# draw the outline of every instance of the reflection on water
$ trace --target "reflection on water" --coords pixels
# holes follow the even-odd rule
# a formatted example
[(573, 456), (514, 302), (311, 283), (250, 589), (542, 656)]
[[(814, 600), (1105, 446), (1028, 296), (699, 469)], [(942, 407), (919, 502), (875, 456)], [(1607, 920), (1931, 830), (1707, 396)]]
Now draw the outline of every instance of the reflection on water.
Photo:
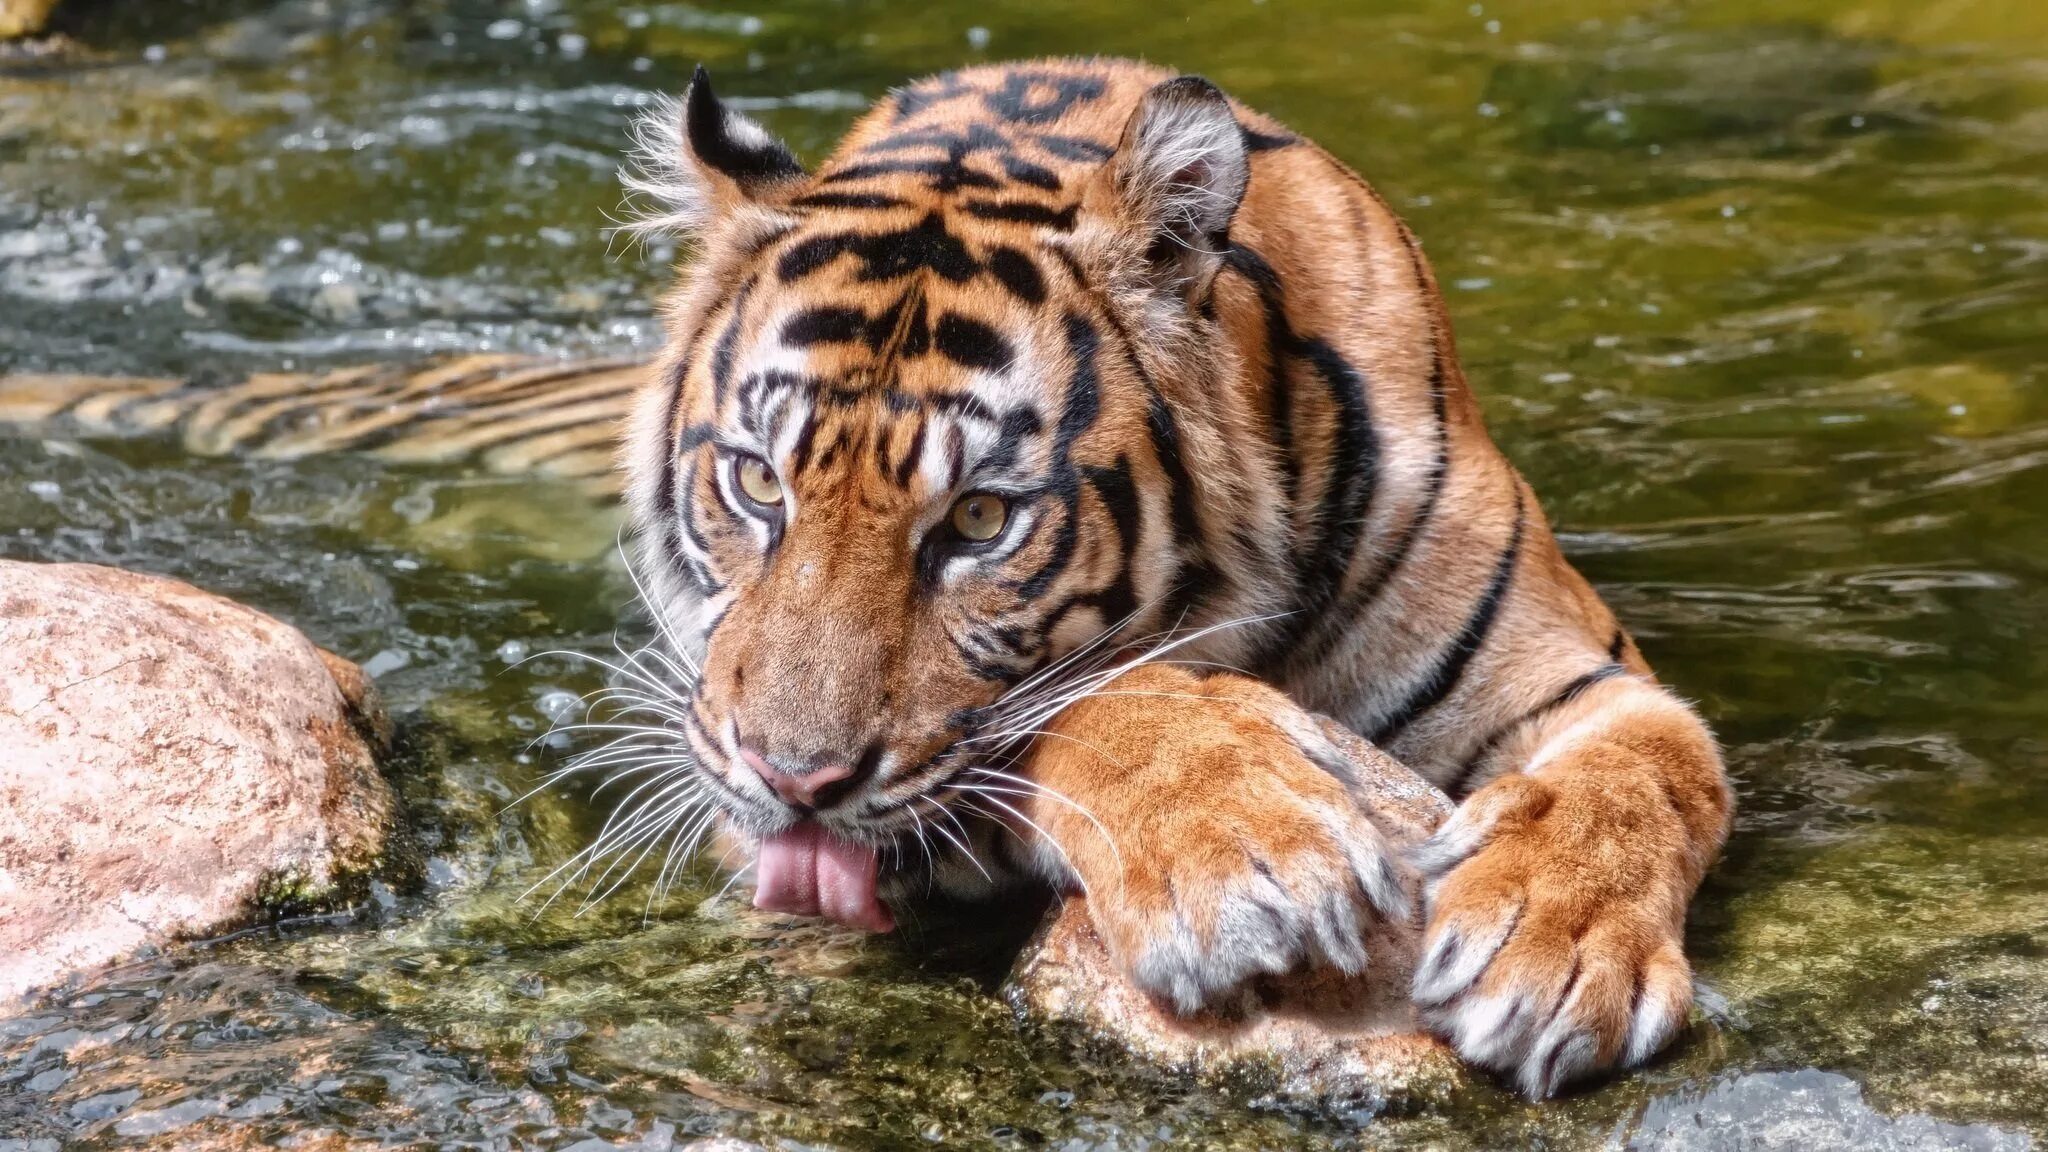
[(633, 249), (605, 232), (624, 121), (650, 89), (678, 89), (697, 59), (801, 151), (816, 158), (867, 99), (910, 75), (974, 59), (1056, 52), (1136, 53), (1204, 73), (1327, 144), (1374, 179), (1428, 243), (1496, 435), (1544, 495), (1570, 547), (1668, 678), (1716, 720), (1744, 798), (1737, 833), (1691, 924), (1709, 1018), (1650, 1073), (1535, 1110), (1482, 1083), (1399, 1116), (1297, 1116), (1260, 1104), (1258, 1084), (1190, 1087), (1017, 1024), (989, 994), (1003, 916), (937, 918), (897, 943), (865, 943), (761, 922), (700, 873), (663, 905), (637, 885), (585, 915), (516, 898), (585, 835), (602, 806), (575, 795), (506, 808), (560, 750), (543, 742), (551, 694), (596, 685), (577, 661), (518, 657), (557, 646), (602, 654), (627, 616), (612, 515), (550, 486), (334, 459), (297, 465), (190, 459), (159, 443), (0, 440), (0, 556), (106, 561), (180, 576), (273, 610), (376, 671), (411, 733), (400, 780), (430, 859), (428, 887), (331, 922), (256, 933), (122, 968), (0, 1025), (0, 1137), (113, 1147), (213, 1135), (245, 1143), (660, 1147), (712, 1132), (879, 1149), (918, 1139), (985, 1147), (1602, 1145), (1650, 1106), (1643, 1142), (1700, 1108), (1769, 1113), (1790, 1083), (1842, 1100), (1840, 1084), (1746, 1074), (1815, 1066), (1861, 1083), (1857, 1139), (2048, 1130), (2048, 387), (2048, 7), (2025, 0), (1837, 0), (1199, 3), (1171, 21), (1116, 3), (690, 3), (581, 0), (219, 0), (133, 4), (72, 0), (70, 56), (0, 61), (0, 367), (221, 376), (453, 349), (617, 354), (652, 346), (651, 299), (674, 252)]

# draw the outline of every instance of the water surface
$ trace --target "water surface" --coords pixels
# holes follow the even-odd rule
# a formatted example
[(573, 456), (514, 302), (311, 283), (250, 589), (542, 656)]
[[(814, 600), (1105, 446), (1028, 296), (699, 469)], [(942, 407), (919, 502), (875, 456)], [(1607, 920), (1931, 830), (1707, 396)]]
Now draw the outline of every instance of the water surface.
[(662, 902), (640, 881), (583, 917), (516, 898), (586, 835), (603, 806), (577, 794), (507, 810), (558, 750), (526, 745), (594, 675), (544, 648), (608, 652), (631, 589), (615, 563), (613, 514), (549, 484), (334, 459), (294, 465), (191, 458), (169, 443), (0, 438), (0, 556), (106, 562), (176, 575), (275, 612), (372, 669), (412, 735), (400, 777), (430, 857), (423, 892), (376, 900), (351, 920), (265, 931), (125, 968), (0, 1028), (0, 1136), (114, 1147), (220, 1131), (248, 1140), (553, 1147), (727, 1133), (840, 1148), (1523, 1145), (1593, 1147), (1650, 1134), (1699, 1099), (1753, 1114), (1801, 1068), (1850, 1077), (1879, 1128), (1898, 1115), (1945, 1139), (2048, 1139), (2048, 70), (2048, 7), (2028, 0), (1578, 0), (1484, 3), (1233, 0), (1166, 11), (1119, 3), (614, 3), (607, 0), (225, 0), (73, 4), (71, 54), (0, 63), (0, 368), (231, 377), (239, 373), (488, 349), (583, 355), (652, 349), (651, 302), (674, 255), (607, 241), (624, 123), (650, 90), (679, 90), (699, 59), (743, 105), (816, 159), (866, 102), (912, 75), (975, 60), (1048, 53), (1131, 53), (1202, 73), (1324, 143), (1371, 178), (1416, 228), (1447, 290), (1463, 356), (1497, 438), (1542, 494), (1571, 554), (1620, 611), (1661, 673), (1717, 724), (1742, 798), (1735, 838), (1697, 905), (1688, 936), (1710, 1008), (1676, 1052), (1643, 1074), (1534, 1109), (1481, 1081), (1401, 1116), (1302, 1116), (1261, 1104), (1257, 1085), (1198, 1090), (1017, 1023), (987, 992), (1000, 949), (934, 922), (893, 943), (764, 930), (704, 870)]

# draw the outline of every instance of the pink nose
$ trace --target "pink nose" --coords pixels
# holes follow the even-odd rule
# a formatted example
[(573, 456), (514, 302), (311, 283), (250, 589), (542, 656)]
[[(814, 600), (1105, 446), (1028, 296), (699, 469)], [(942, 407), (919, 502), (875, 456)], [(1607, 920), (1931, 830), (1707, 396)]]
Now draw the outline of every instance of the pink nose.
[(793, 806), (804, 808), (817, 808), (817, 796), (826, 786), (853, 776), (854, 766), (846, 763), (823, 763), (800, 774), (789, 773), (776, 768), (754, 751), (742, 748), (741, 757), (783, 801)]

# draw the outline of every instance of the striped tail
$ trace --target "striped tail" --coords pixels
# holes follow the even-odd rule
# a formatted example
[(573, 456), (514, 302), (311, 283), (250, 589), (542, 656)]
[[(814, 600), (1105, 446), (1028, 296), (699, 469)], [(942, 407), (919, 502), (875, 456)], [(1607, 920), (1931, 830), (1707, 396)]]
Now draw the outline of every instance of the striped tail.
[(428, 365), (378, 365), (343, 369), (323, 374), (258, 374), (229, 387), (195, 388), (173, 379), (43, 375), (0, 376), (0, 430), (63, 431), (87, 435), (179, 434), (187, 450), (204, 455), (240, 454), (269, 459), (296, 459), (318, 454), (357, 452), (404, 464), (475, 461), (492, 472), (535, 473), (572, 479), (609, 494), (616, 494), (615, 447), (646, 364), (627, 359), (572, 362), (506, 355), (477, 355)]

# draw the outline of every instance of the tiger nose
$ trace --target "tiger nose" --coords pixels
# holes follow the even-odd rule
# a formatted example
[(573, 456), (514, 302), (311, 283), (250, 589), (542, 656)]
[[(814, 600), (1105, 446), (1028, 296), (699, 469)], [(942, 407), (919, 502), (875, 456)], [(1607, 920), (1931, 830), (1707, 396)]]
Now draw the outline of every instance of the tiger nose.
[(828, 786), (851, 777), (856, 769), (850, 763), (821, 760), (799, 773), (785, 771), (769, 763), (764, 757), (750, 749), (741, 748), (741, 758), (783, 801), (795, 807), (810, 809), (818, 807), (818, 797)]

